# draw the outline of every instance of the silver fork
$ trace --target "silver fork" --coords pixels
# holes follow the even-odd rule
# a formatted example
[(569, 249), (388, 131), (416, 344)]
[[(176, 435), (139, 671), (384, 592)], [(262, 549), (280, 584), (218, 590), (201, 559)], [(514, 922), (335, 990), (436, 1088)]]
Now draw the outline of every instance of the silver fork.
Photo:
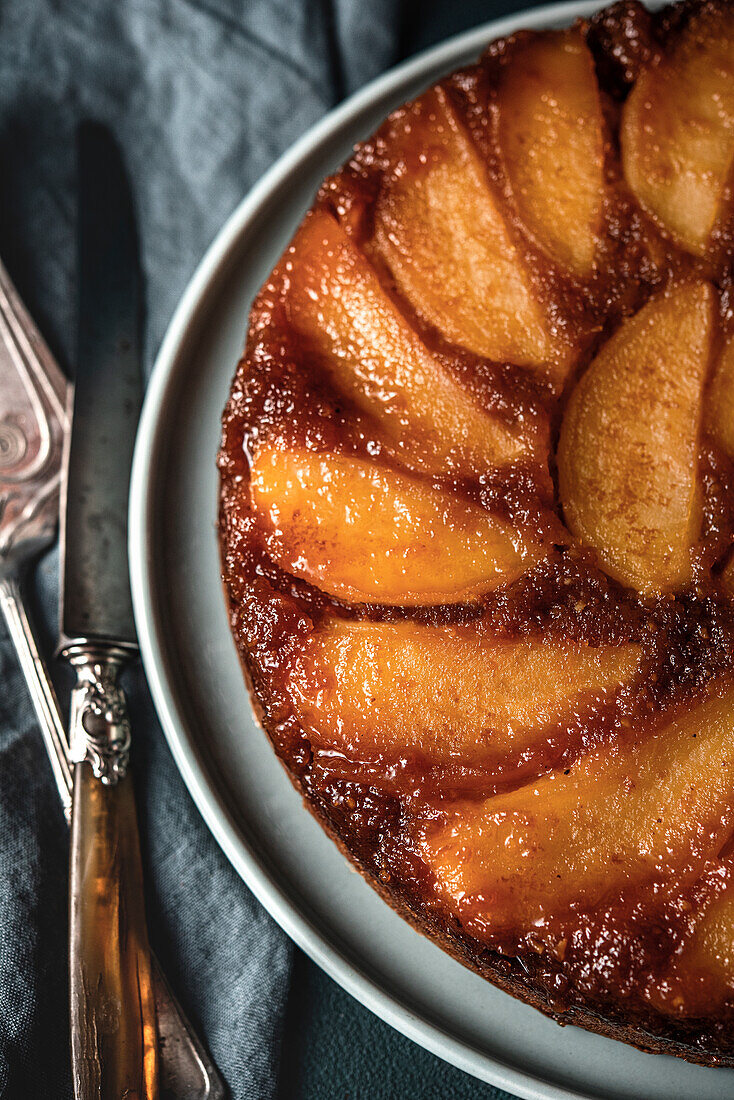
[[(56, 538), (62, 477), (63, 452), (70, 425), (70, 388), (19, 297), (3, 265), (0, 262), (0, 605), (27, 684), (67, 821), (70, 817), (72, 777), (67, 737), (59, 706), (24, 605), (22, 587), (25, 571)], [(221, 1078), (176, 1001), (154, 956), (153, 975), (161, 1058), (161, 1095), (172, 1100), (221, 1100), (226, 1095)]]

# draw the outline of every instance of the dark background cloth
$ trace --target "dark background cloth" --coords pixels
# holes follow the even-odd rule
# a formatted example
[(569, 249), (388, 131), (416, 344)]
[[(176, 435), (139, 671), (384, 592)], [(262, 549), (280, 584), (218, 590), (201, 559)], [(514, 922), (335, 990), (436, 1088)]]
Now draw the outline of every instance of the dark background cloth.
[[(128, 0), (0, 0), (0, 254), (61, 365), (70, 372), (74, 341), (74, 133), (79, 120), (90, 117), (110, 124), (123, 149), (135, 192), (147, 293), (146, 371), (150, 366), (172, 311), (206, 246), (245, 193), (282, 152), (330, 107), (388, 66), (441, 38), (518, 7), (512, 0)], [(223, 1072), (234, 1100), (281, 1098), (494, 1098), (506, 1095), (458, 1072), (404, 1039), (352, 1000), (294, 949), (234, 873), (196, 812), (169, 755), (139, 670), (128, 675), (151, 939), (172, 984)], [(66, 831), (34, 718), (10, 646), (0, 626), (0, 1097), (4, 1100), (65, 1100), (70, 1096), (66, 996)], [(47, 656), (53, 654), (58, 560), (54, 550), (41, 562), (28, 588), (31, 606)], [(63, 700), (69, 684), (58, 683)]]

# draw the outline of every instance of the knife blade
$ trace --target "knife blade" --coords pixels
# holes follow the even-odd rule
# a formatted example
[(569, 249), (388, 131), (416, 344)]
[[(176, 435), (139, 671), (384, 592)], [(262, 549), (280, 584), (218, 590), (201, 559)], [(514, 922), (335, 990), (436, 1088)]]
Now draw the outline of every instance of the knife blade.
[(158, 1096), (159, 1052), (150, 956), (144, 910), (141, 860), (132, 779), (128, 772), (131, 733), (125, 697), (117, 679), (122, 668), (137, 652), (127, 561), (127, 509), (131, 460), (142, 394), (139, 348), (141, 312), (140, 278), (133, 206), (122, 158), (110, 133), (98, 124), (84, 124), (78, 135), (79, 203), (79, 280), (77, 373), (61, 524), (62, 572), (59, 652), (76, 672), (69, 727), (70, 757), (75, 764), (71, 822), (69, 952), (72, 1073), (76, 1100), (155, 1100)]
[(136, 644), (127, 556), (127, 509), (133, 448), (142, 399), (142, 375), (140, 366), (141, 284), (132, 200), (118, 150), (106, 128), (88, 122), (79, 129), (78, 324), (73, 427), (68, 458), (66, 492), (62, 507), (62, 558), (61, 632), (66, 643), (84, 638), (108, 638), (131, 646)]

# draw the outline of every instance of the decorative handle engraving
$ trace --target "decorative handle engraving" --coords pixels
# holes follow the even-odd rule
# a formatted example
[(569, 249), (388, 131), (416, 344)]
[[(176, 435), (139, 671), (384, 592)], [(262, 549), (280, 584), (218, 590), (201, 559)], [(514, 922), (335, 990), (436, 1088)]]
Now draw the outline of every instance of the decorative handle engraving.
[(77, 672), (77, 681), (72, 693), (69, 739), (71, 760), (76, 763), (87, 761), (91, 764), (93, 774), (105, 784), (113, 785), (125, 776), (128, 768), (131, 733), (125, 696), (118, 683), (118, 672), (136, 651), (117, 646), (78, 643), (63, 652)]
[(40, 548), (51, 540), (57, 523), (63, 441), (68, 428), (68, 396), (67, 383), (19, 298), (4, 268), (0, 262), (0, 569)]
[(70, 846), (70, 906), (69, 951), (72, 1064), (75, 1100), (157, 1100), (159, 1093), (159, 1047), (150, 954), (145, 919), (141, 860), (132, 779), (127, 773), (131, 734), (125, 698), (117, 680), (121, 667), (137, 652), (136, 647), (81, 638), (68, 643), (61, 652), (76, 671), (76, 684), (72, 692), (70, 726), (70, 755), (75, 764)]

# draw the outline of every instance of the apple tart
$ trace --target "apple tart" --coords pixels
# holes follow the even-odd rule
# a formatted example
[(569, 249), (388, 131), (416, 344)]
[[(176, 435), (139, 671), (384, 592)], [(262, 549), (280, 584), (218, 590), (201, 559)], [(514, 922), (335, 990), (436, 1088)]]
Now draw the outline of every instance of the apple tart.
[(236, 372), (222, 425), (220, 538), (231, 625), (261, 722), (311, 810), (387, 901), (424, 933), (496, 984), (559, 1020), (696, 1061), (734, 1066), (734, 4), (692, 0), (652, 14), (637, 2), (621, 2), (563, 31), (519, 33), (491, 44), (478, 63), (454, 73), (393, 114), (323, 187), (253, 306), (245, 352)]

